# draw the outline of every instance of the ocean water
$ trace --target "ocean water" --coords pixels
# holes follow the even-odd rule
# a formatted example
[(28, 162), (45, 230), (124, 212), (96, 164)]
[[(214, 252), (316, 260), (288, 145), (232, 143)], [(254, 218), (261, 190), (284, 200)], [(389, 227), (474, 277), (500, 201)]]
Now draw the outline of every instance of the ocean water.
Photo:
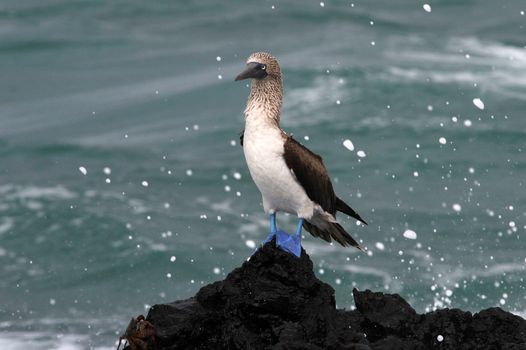
[[(220, 279), (250, 256), (254, 247), (267, 236), (268, 225), (257, 189), (250, 178), (238, 140), (248, 89), (247, 84), (232, 81), (252, 51), (269, 50), (281, 60), (285, 89), (282, 127), (324, 158), (338, 194), (370, 223), (366, 228), (340, 215), (344, 227), (367, 248), (367, 253), (326, 243), (307, 234), (302, 244), (315, 264), (317, 276), (335, 288), (338, 308), (352, 308), (352, 287), (402, 294), (419, 312), (452, 306), (473, 311), (495, 306), (526, 316), (526, 5), (523, 0), (489, 1), (434, 1), (426, 11), (424, 2), (376, 0), (336, 1), (193, 1), (189, 2), (122, 0), (4, 0), (0, 6), (0, 320), (0, 349), (112, 349), (131, 317), (148, 311), (149, 305), (190, 297), (203, 285)], [(278, 224), (290, 231), (295, 226), (294, 217), (279, 215)], [(342, 144), (350, 139), (355, 147), (352, 152)]]

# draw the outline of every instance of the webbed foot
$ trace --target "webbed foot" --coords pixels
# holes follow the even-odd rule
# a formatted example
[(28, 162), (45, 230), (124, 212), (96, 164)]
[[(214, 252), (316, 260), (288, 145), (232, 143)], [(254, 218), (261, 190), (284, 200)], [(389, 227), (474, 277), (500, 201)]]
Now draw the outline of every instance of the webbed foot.
[(276, 217), (275, 213), (270, 215), (270, 221), (271, 231), (267, 237), (261, 244), (264, 245), (272, 241), (275, 236), (276, 246), (282, 250), (291, 253), (297, 257), (301, 257), (301, 231), (304, 219), (300, 219), (297, 226), (296, 232), (293, 236), (284, 231), (277, 229), (276, 221)]
[(300, 235), (296, 234), (295, 235), (291, 235), (286, 232), (281, 230), (277, 230), (276, 232), (271, 232), (267, 237), (261, 244), (264, 245), (272, 241), (275, 236), (276, 242), (276, 246), (282, 250), (290, 253), (300, 258), (301, 252), (301, 240)]
[(281, 235), (277, 235), (276, 244), (279, 248), (296, 256), (297, 257), (301, 257), (301, 235), (297, 234), (291, 235), (283, 231), (277, 231), (282, 233)]
[(275, 236), (276, 238), (276, 243), (282, 241), (284, 241), (289, 235), (289, 234), (281, 230), (276, 230), (275, 232), (271, 232), (267, 237), (262, 243), (262, 245), (264, 245), (272, 241)]

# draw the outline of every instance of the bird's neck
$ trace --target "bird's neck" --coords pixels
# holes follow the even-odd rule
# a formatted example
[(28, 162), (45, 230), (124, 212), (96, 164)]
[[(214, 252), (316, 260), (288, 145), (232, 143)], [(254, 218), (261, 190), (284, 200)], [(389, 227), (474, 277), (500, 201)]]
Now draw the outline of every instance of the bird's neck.
[(253, 119), (264, 119), (262, 120), (254, 120), (254, 122), (261, 123), (268, 123), (279, 128), (280, 120), (280, 115), (283, 97), (283, 90), (281, 77), (271, 77), (261, 80), (253, 79), (251, 86), (251, 90), (245, 111), (246, 122), (249, 123)]

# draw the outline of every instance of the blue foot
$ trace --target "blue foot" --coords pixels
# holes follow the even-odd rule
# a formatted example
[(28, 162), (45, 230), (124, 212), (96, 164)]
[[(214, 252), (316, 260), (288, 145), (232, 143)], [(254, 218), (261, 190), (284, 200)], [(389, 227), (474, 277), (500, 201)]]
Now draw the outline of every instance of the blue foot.
[(276, 236), (276, 232), (271, 232), (267, 237), (262, 243), (261, 245), (264, 245), (272, 241), (272, 239)]
[[(278, 231), (277, 238), (276, 242), (278, 247), (283, 250), (289, 252), (297, 257), (301, 257), (301, 236), (297, 234), (291, 235), (283, 231)], [(278, 234), (281, 233), (281, 235)]]
[(261, 244), (264, 245), (276, 238), (276, 246), (281, 249), (294, 255), (300, 258), (301, 252), (301, 240), (299, 235), (291, 235), (284, 231), (279, 230), (273, 233), (271, 232), (267, 237)]
[(272, 241), (275, 236), (276, 240), (276, 244), (279, 248), (296, 256), (297, 257), (301, 257), (301, 231), (304, 220), (300, 219), (298, 223), (296, 232), (293, 236), (284, 231), (277, 229), (276, 220), (276, 214), (272, 213), (270, 216), (270, 221), (271, 231), (267, 238), (261, 243), (264, 245)]
[(265, 244), (272, 241), (275, 236), (276, 238), (276, 242), (279, 242), (284, 240), (290, 235), (284, 231), (278, 230), (277, 231), (269, 233), (269, 234), (266, 239), (262, 242), (262, 245), (266, 245)]

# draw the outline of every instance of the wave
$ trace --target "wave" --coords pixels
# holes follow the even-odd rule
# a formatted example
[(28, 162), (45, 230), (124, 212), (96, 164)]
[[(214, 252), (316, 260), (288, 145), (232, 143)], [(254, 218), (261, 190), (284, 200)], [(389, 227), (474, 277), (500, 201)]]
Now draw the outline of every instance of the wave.
[(371, 267), (354, 265), (349, 264), (342, 267), (345, 271), (355, 274), (363, 274), (380, 278), (382, 281), (383, 285), (390, 285), (392, 281), (391, 274), (385, 271)]
[(116, 346), (88, 346), (90, 338), (84, 334), (59, 334), (51, 332), (25, 332), (19, 331), (17, 332), (2, 332), (0, 335), (0, 349), (5, 350), (24, 350), (33, 348), (38, 349), (73, 350), (82, 350), (86, 349), (101, 350), (114, 350)]
[(476, 84), (480, 90), (498, 93), (506, 97), (522, 100), (526, 100), (526, 53), (523, 48), (490, 41), (483, 41), (476, 38), (470, 37), (466, 38), (453, 38), (446, 42), (445, 47), (431, 51), (425, 49), (421, 50), (409, 48), (405, 50), (387, 50), (385, 54), (388, 59), (395, 63), (379, 76), (383, 79), (400, 83), (429, 82), (440, 84), (456, 84), (471, 85)]
[[(14, 224), (14, 219), (10, 217), (3, 217), (0, 221), (0, 235), (9, 231), (13, 228)], [(2, 255), (1, 253), (0, 256)]]
[(307, 86), (292, 89), (286, 92), (283, 112), (288, 124), (295, 126), (299, 124), (304, 125), (314, 122), (319, 122), (324, 119), (331, 118), (329, 114), (320, 112), (314, 117), (312, 117), (313, 112), (328, 106), (339, 104), (343, 100), (348, 98), (349, 92), (345, 87), (345, 79), (332, 76), (322, 76), (314, 79), (314, 81)]
[(60, 185), (49, 187), (27, 186), (9, 185), (0, 186), (0, 193), (4, 199), (12, 200), (17, 199), (23, 200), (28, 199), (64, 199), (64, 200), (76, 198), (77, 194)]

